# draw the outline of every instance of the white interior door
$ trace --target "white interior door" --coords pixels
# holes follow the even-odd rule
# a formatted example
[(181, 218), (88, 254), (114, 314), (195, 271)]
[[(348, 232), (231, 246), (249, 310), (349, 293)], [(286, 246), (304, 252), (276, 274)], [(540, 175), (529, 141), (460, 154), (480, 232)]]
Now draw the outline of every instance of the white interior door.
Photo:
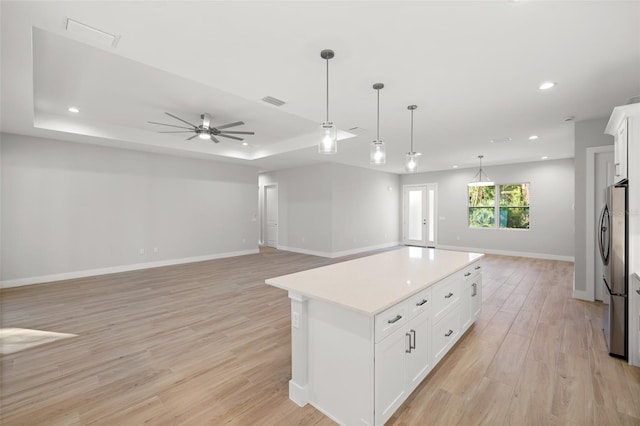
[(403, 243), (407, 245), (420, 246), (424, 247), (429, 246), (435, 246), (437, 233), (436, 212), (436, 188), (435, 184), (425, 184), (423, 185), (408, 185), (403, 187)]
[[(605, 202), (606, 188), (614, 183), (614, 178), (615, 169), (614, 160), (614, 154), (612, 151), (595, 153), (594, 178), (594, 217), (597, 222)], [(593, 259), (594, 270), (595, 299), (600, 300), (608, 304), (609, 300), (608, 294), (604, 289), (602, 278), (604, 272), (604, 268), (598, 248), (594, 252), (594, 261)], [(596, 229), (596, 237), (599, 235)]]
[(265, 230), (266, 228), (264, 245), (276, 248), (278, 243), (278, 190), (277, 185), (269, 185), (265, 187)]

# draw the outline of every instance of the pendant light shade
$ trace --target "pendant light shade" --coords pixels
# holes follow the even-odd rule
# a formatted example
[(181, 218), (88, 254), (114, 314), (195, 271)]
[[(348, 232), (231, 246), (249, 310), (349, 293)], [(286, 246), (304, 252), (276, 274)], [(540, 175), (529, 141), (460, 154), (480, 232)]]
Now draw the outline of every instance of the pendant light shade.
[(406, 153), (406, 157), (405, 168), (406, 172), (411, 173), (417, 172), (418, 166), (417, 157), (421, 155), (420, 153), (414, 151), (413, 144), (413, 115), (414, 111), (418, 107), (415, 105), (411, 105), (407, 107), (411, 112), (411, 132), (410, 151)]
[(329, 119), (329, 59), (334, 58), (334, 51), (327, 49), (321, 51), (320, 55), (326, 62), (326, 120), (321, 127), (322, 132), (320, 141), (318, 144), (318, 152), (322, 154), (333, 154), (337, 153), (337, 128)]
[[(469, 188), (470, 187), (487, 186), (494, 186), (495, 182), (491, 181), (489, 177), (483, 172), (482, 165), (482, 161), (483, 155), (479, 155), (478, 157), (480, 162), (480, 167), (474, 178), (475, 179), (477, 179), (473, 182), (468, 183)], [(487, 180), (483, 180), (483, 173), (486, 179)]]
[(386, 152), (384, 142), (380, 138), (379, 126), (380, 118), (380, 91), (385, 85), (381, 83), (377, 83), (372, 86), (377, 92), (377, 135), (376, 139), (371, 143), (370, 150), (370, 164), (375, 165), (384, 165), (386, 162)]

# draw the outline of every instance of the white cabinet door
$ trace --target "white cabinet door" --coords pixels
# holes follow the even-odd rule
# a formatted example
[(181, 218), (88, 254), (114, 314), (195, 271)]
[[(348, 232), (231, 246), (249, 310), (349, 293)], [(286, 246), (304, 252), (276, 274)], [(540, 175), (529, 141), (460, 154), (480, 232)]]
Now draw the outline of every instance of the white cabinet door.
[(431, 318), (429, 313), (423, 313), (412, 320), (408, 327), (410, 338), (410, 352), (406, 354), (407, 362), (407, 384), (408, 392), (412, 391), (417, 387), (430, 371), (432, 367), (431, 356)]
[(405, 328), (398, 330), (375, 345), (375, 421), (376, 425), (383, 425), (402, 403), (408, 395), (406, 384), (406, 370), (407, 355), (410, 347), (409, 342), (410, 335)]
[(628, 118), (623, 120), (616, 133), (614, 139), (615, 182), (617, 183), (627, 179), (627, 174), (628, 168), (627, 164), (628, 148)]

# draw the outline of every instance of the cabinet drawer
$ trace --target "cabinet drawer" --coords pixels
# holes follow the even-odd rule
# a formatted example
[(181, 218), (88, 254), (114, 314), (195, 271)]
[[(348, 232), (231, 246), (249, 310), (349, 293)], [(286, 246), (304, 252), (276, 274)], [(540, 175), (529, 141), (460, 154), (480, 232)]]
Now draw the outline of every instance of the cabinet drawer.
[(462, 270), (462, 278), (466, 280), (468, 280), (472, 279), (477, 275), (481, 273), (482, 267), (479, 261), (468, 266)]
[(438, 322), (434, 325), (432, 334), (433, 364), (434, 366), (444, 356), (457, 340), (460, 336), (461, 304), (457, 303), (453, 309)]
[(432, 287), (433, 308), (433, 316), (434, 322), (438, 322), (441, 317), (447, 313), (451, 306), (461, 298), (461, 281), (458, 274), (452, 276), (437, 284)]
[(408, 316), (406, 306), (408, 305), (404, 302), (392, 307), (376, 315), (375, 320), (375, 342), (377, 343), (383, 340), (384, 338), (403, 326), (407, 322)]
[(416, 317), (424, 312), (432, 311), (431, 310), (432, 303), (431, 289), (430, 287), (424, 290), (423, 290), (409, 299), (407, 306), (409, 317), (412, 318)]

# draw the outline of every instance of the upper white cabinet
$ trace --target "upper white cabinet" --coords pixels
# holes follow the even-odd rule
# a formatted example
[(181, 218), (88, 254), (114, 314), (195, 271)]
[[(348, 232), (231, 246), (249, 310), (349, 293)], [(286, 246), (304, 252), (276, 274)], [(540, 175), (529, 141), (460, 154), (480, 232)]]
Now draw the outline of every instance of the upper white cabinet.
[(628, 179), (628, 118), (625, 118), (619, 126), (615, 133), (614, 140), (614, 152), (615, 174), (615, 183), (618, 183)]
[(614, 143), (615, 183), (619, 183), (628, 180), (628, 162), (629, 128), (632, 124), (632, 119), (638, 121), (638, 116), (631, 118), (640, 105), (638, 104), (621, 106), (614, 109), (606, 128), (605, 133), (614, 136)]

